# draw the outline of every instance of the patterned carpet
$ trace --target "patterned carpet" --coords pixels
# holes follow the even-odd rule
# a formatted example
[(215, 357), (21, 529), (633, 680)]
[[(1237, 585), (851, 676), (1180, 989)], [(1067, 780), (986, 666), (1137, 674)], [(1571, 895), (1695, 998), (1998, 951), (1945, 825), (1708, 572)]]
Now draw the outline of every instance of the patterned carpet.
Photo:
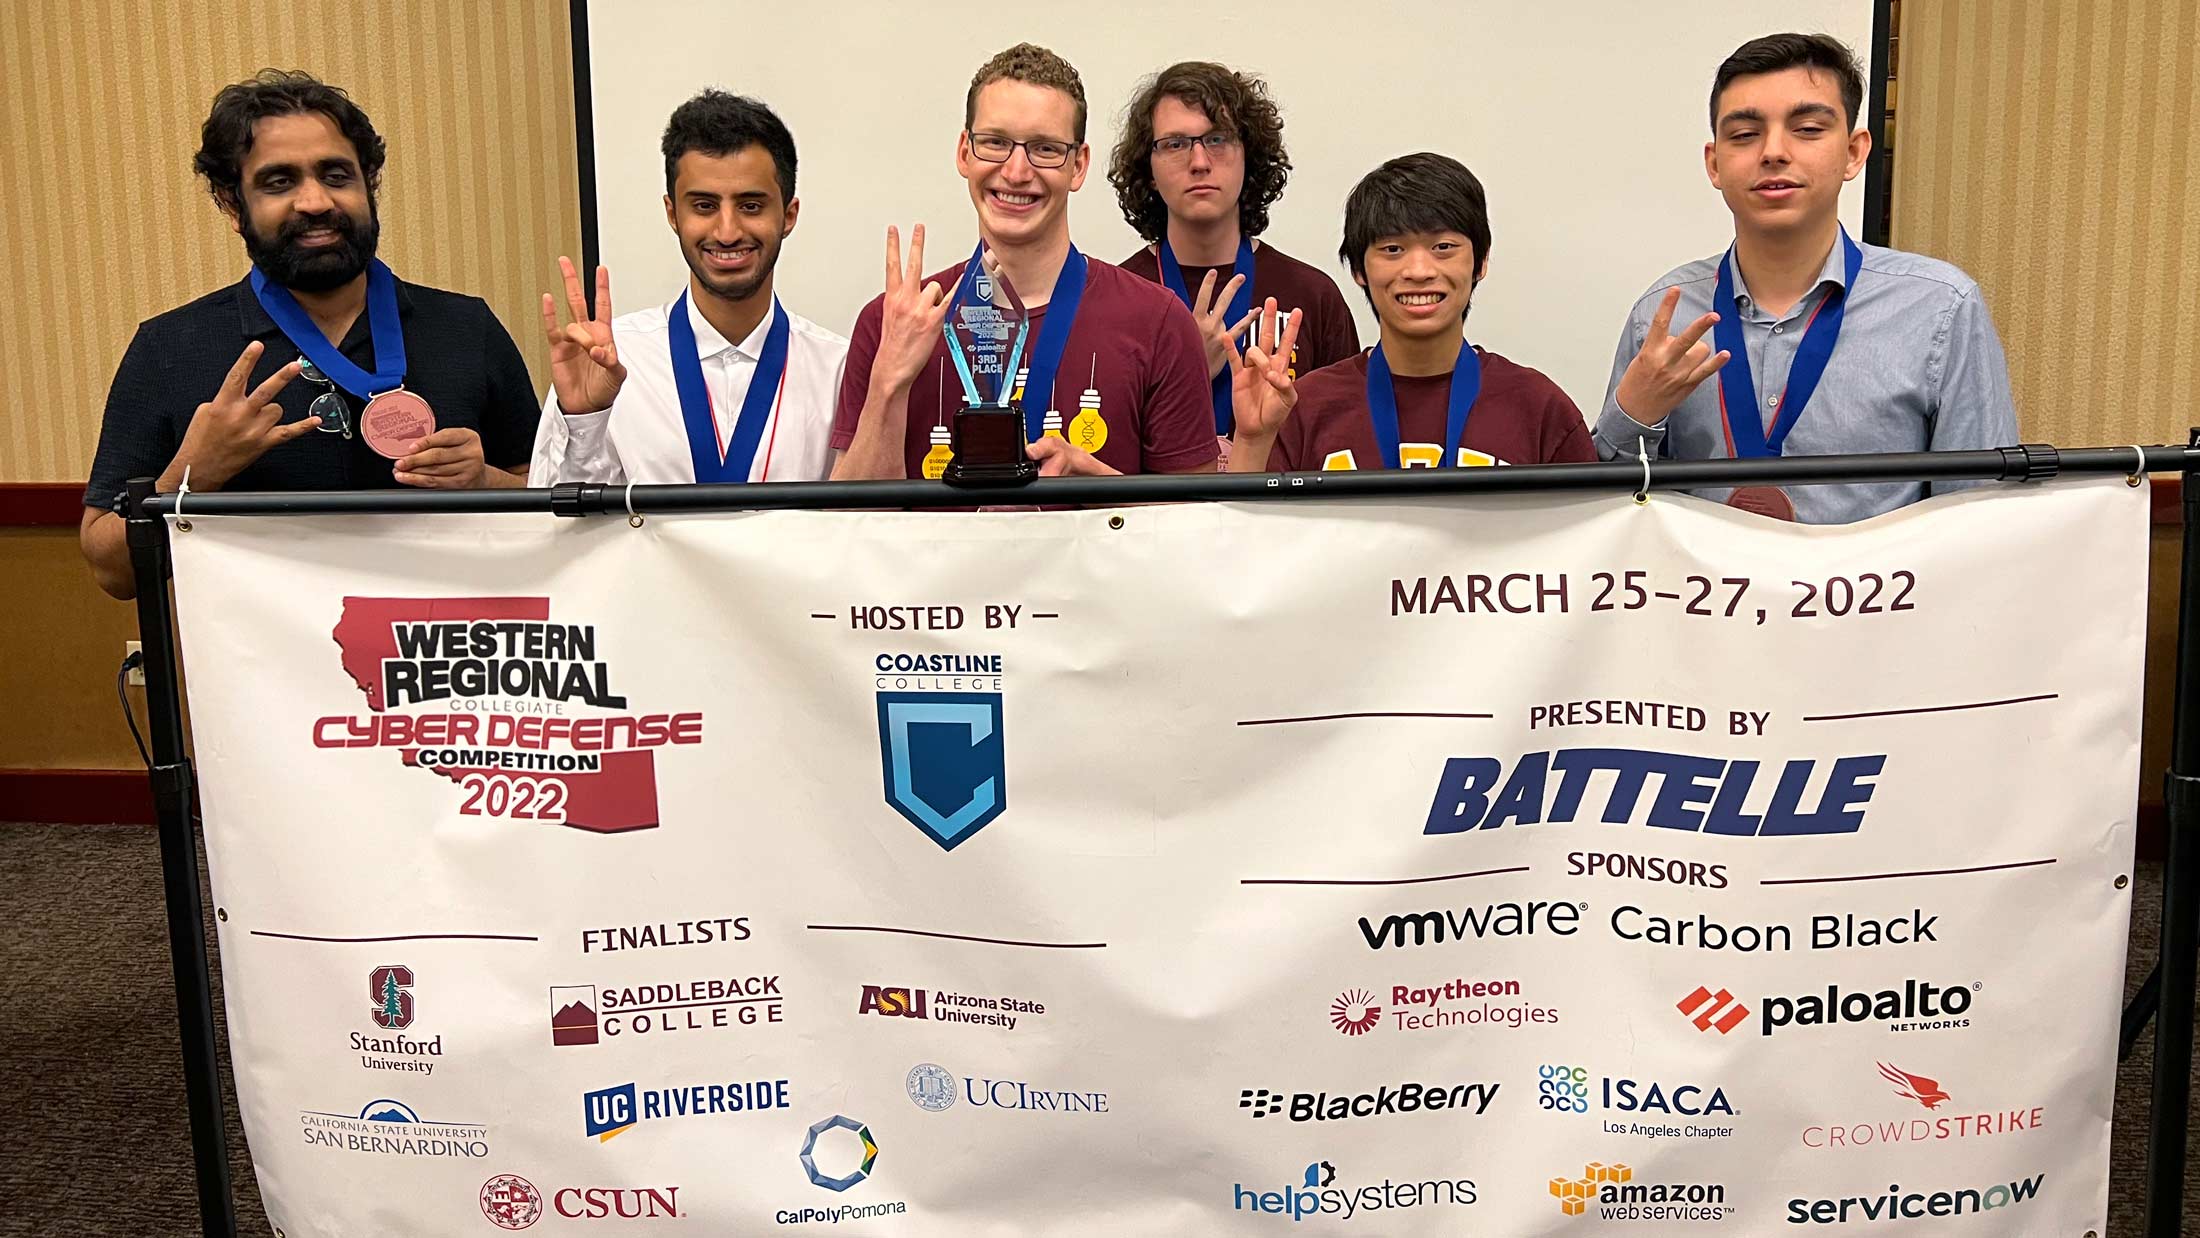
[[(164, 1238), (198, 1233), (162, 902), (157, 839), (147, 828), (0, 824), (0, 881), (13, 930), (0, 943), (0, 1011), (6, 1012), (0, 1054), (0, 1236)], [(2119, 1071), (2108, 1238), (2138, 1238), (2144, 1177), (2143, 1137), (2151, 1068), (2151, 1033)], [(2138, 870), (2131, 988), (2154, 957), (2160, 894), (2160, 866)], [(233, 1107), (229, 1141), (242, 1235), (270, 1238)], [(2200, 1234), (2200, 1159), (2187, 1172), (2185, 1231)]]

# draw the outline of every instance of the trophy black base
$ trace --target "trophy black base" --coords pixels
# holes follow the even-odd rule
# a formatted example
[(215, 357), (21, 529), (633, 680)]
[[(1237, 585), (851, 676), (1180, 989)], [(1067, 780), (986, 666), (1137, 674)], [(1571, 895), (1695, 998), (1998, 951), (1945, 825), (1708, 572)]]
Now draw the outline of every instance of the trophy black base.
[(941, 479), (950, 485), (967, 488), (1004, 488), (1024, 485), (1038, 477), (1038, 464), (1027, 457), (1023, 412), (1012, 404), (966, 406), (954, 415), (951, 433), (953, 455)]

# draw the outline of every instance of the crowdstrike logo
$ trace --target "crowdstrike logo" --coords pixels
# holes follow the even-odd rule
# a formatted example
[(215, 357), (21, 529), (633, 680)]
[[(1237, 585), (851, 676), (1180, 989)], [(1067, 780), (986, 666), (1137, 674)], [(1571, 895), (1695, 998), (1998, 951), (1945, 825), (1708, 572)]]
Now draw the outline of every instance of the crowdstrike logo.
[(1928, 1110), (1936, 1109), (1951, 1098), (1938, 1082), (1929, 1078), (1912, 1074), (1884, 1063), (1877, 1063), (1879, 1073), (1895, 1086), (1896, 1095), (1916, 1101)]
[(1904, 1192), (1898, 1183), (1879, 1196), (1816, 1199), (1792, 1198), (1788, 1203), (1786, 1222), (1793, 1225), (1819, 1225), (1906, 1220), (1958, 1216), (2024, 1204), (2036, 1198), (2045, 1175), (2039, 1175), (1986, 1187), (1926, 1192)]
[(1677, 1009), (1701, 1031), (1717, 1030), (1722, 1035), (1730, 1033), (1746, 1019), (1750, 1012), (1749, 1008), (1737, 1001), (1729, 991), (1722, 988), (1715, 993), (1700, 985), (1677, 1004)]
[[(1877, 1062), (1878, 1075), (1895, 1095), (1935, 1115), (1921, 1116), (1907, 1104), (1899, 1106), (1905, 1117), (1865, 1114), (1815, 1123), (1801, 1129), (1803, 1146), (1816, 1151), (1901, 1144), (1928, 1144), (2040, 1130), (2045, 1126), (2044, 1106), (2034, 1105), (1980, 1110), (1974, 1106), (1959, 1112), (1944, 1112), (1944, 1107), (1952, 1108), (1955, 1099), (1937, 1079), (1913, 1073), (1891, 1063)], [(1894, 1101), (1885, 1101), (1885, 1108), (1895, 1108)]]
[(1326, 1122), (1424, 1112), (1465, 1110), (1477, 1117), (1485, 1112), (1501, 1086), (1497, 1082), (1442, 1085), (1408, 1082), (1397, 1085), (1385, 1085), (1374, 1091), (1356, 1094), (1288, 1093), (1260, 1088), (1241, 1090), (1240, 1107), (1256, 1119), (1285, 1114), (1293, 1122)]
[(1337, 1170), (1329, 1161), (1319, 1161), (1306, 1166), (1299, 1185), (1264, 1191), (1238, 1183), (1233, 1186), (1233, 1207), (1236, 1211), (1287, 1217), (1296, 1224), (1318, 1216), (1346, 1222), (1365, 1218), (1365, 1214), (1431, 1206), (1466, 1207), (1477, 1202), (1476, 1183), (1465, 1177), (1395, 1181), (1386, 1175), (1381, 1182), (1357, 1186), (1336, 1186)]

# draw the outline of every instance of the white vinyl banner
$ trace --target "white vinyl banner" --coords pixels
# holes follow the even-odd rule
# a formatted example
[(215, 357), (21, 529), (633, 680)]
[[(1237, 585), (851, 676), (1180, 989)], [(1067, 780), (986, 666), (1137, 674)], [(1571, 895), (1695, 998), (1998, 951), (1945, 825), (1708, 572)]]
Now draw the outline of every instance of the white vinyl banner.
[(1949, 496), (1851, 528), (1796, 528), (1682, 497), (1516, 496), (1444, 503), (1200, 505), (1006, 515), (802, 513), (562, 520), (547, 516), (207, 518), (171, 535), (237, 1090), (269, 1216), (285, 1237), (538, 1233), (1007, 1235), (1855, 1233), (2072, 1236), (2102, 1229), (2137, 780), (2148, 498), (2113, 478)]

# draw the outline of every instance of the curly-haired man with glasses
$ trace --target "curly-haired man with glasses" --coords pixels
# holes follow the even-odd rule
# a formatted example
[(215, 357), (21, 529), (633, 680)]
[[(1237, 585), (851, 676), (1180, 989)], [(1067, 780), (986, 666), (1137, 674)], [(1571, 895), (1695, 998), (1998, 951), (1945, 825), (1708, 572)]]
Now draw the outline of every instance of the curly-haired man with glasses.
[(886, 293), (866, 306), (854, 326), (834, 431), (835, 479), (937, 477), (946, 464), (949, 421), (966, 396), (950, 373), (944, 325), (954, 313), (979, 330), (998, 318), (990, 279), (963, 277), (970, 262), (985, 254), (984, 272), (1007, 281), (1028, 313), (1028, 368), (1016, 384), (1016, 399), (1026, 412), (1028, 453), (1045, 475), (1212, 472), (1217, 458), (1199, 331), (1185, 307), (1156, 285), (1080, 253), (1070, 240), (1068, 201), (1090, 170), (1085, 92), (1074, 67), (1044, 48), (1019, 43), (990, 59), (972, 79), (954, 161), (976, 210), (979, 246), (970, 259), (925, 276), (923, 226), (913, 229), (905, 264), (897, 228), (886, 230)]
[[(1292, 166), (1283, 142), (1283, 119), (1263, 80), (1212, 62), (1189, 61), (1169, 66), (1144, 81), (1127, 107), (1109, 172), (1124, 218), (1148, 244), (1119, 265), (1126, 270), (1165, 285), (1189, 308), (1202, 328), (1217, 436), (1226, 440), (1233, 431), (1228, 370), (1233, 340), (1246, 338), (1264, 300), (1273, 296), (1282, 315), (1302, 320), (1288, 368), (1302, 374), (1357, 354), (1360, 343), (1350, 309), (1334, 281), (1324, 272), (1256, 239), (1267, 229), (1270, 208), (1282, 193)], [(1260, 338), (1281, 336), (1278, 328)]]

